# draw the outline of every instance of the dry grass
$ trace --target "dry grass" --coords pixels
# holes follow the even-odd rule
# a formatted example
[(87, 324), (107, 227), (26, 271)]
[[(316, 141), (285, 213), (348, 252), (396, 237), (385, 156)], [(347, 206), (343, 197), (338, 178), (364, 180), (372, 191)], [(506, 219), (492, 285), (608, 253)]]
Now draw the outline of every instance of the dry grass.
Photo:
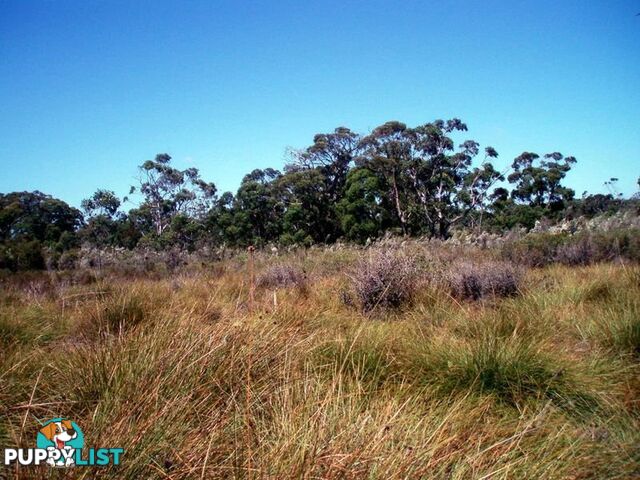
[[(272, 291), (257, 296), (254, 311), (247, 309), (248, 283), (241, 258), (231, 260), (209, 273), (206, 269), (161, 280), (99, 278), (91, 284), (63, 285), (43, 280), (43, 287), (5, 283), (0, 296), (0, 444), (33, 448), (38, 420), (61, 415), (72, 418), (83, 428), (89, 445), (126, 448), (121, 467), (72, 469), (68, 478), (440, 478), (444, 479), (493, 478), (638, 478), (640, 453), (640, 378), (638, 322), (640, 315), (640, 267), (608, 264), (582, 267), (553, 266), (526, 272), (521, 295), (485, 302), (460, 302), (436, 284), (421, 284), (405, 309), (379, 313), (375, 321), (338, 301), (338, 291), (352, 287), (345, 269), (357, 263), (358, 251), (321, 252), (258, 260), (258, 275), (277, 263), (311, 271), (304, 294), (293, 284), (280, 286), (276, 303)], [(1, 472), (26, 478), (51, 478), (48, 468)]]

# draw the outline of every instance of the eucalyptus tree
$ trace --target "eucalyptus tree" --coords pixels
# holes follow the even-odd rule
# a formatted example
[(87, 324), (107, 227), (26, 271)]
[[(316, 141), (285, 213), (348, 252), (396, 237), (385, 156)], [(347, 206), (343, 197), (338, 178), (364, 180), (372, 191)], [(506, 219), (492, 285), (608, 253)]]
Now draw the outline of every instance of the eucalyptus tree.
[(118, 210), (121, 204), (120, 200), (113, 191), (98, 189), (92, 196), (86, 199), (82, 200), (81, 205), (85, 215), (85, 219), (86, 223), (83, 227), (80, 233), (83, 241), (95, 246), (100, 247), (117, 244), (118, 220), (124, 221), (124, 214), (118, 215)]
[[(300, 150), (292, 151), (292, 162), (285, 166), (285, 175), (280, 182), (283, 188), (285, 217), (284, 238), (288, 242), (295, 238), (294, 243), (299, 243), (303, 237), (306, 244), (310, 241), (327, 242), (334, 241), (342, 235), (336, 206), (343, 196), (347, 177), (359, 152), (361, 136), (345, 127), (337, 127), (333, 132), (315, 134), (312, 145)], [(312, 187), (311, 180), (317, 184)], [(308, 207), (308, 212), (303, 210)]]
[(45, 264), (43, 253), (44, 249), (58, 253), (75, 247), (77, 242), (77, 237), (76, 233), (83, 223), (82, 215), (80, 211), (61, 200), (38, 191), (31, 192), (13, 192), (5, 194), (0, 193), (0, 269), (6, 268), (11, 270), (34, 269), (44, 268)]
[(271, 168), (263, 170), (255, 169), (244, 177), (233, 201), (233, 226), (227, 232), (231, 234), (234, 243), (241, 245), (255, 244), (259, 245), (277, 239), (280, 233), (281, 225), (280, 207), (277, 194), (274, 190), (276, 186), (275, 181), (281, 176), (281, 172)]
[(525, 203), (537, 207), (542, 207), (555, 210), (564, 206), (566, 202), (572, 200), (575, 194), (573, 190), (562, 185), (561, 182), (576, 162), (575, 156), (564, 157), (559, 151), (547, 154), (541, 159), (538, 154), (526, 151), (514, 159), (512, 166), (513, 171), (508, 177), (508, 181), (514, 185), (511, 196), (515, 201)]
[(474, 210), (483, 204), (490, 189), (502, 177), (488, 160), (497, 157), (497, 152), (491, 147), (485, 148), (485, 158), (479, 166), (474, 167), (473, 162), (479, 151), (479, 143), (467, 139), (456, 148), (451, 134), (467, 130), (466, 124), (456, 118), (446, 121), (438, 120), (410, 129), (403, 123), (395, 121), (386, 123), (374, 129), (362, 142), (363, 153), (357, 163), (375, 172), (383, 178), (394, 210), (395, 217), (403, 233), (427, 233), (432, 236), (447, 238), (452, 227), (462, 221)]
[(410, 191), (405, 173), (411, 163), (415, 137), (412, 131), (404, 123), (396, 121), (390, 121), (373, 129), (371, 133), (363, 138), (360, 144), (361, 154), (357, 160), (357, 164), (374, 172), (384, 180), (384, 184), (389, 188), (387, 194), (391, 200), (395, 218), (404, 235), (409, 233), (409, 220), (411, 204)]
[(356, 167), (350, 171), (347, 177), (344, 195), (337, 206), (342, 230), (347, 239), (363, 243), (369, 239), (375, 239), (391, 226), (391, 214), (393, 210), (387, 200), (385, 194), (388, 190), (384, 184), (384, 180), (366, 167)]
[[(139, 210), (149, 214), (155, 234), (159, 237), (170, 226), (174, 217), (180, 215), (191, 218), (201, 218), (210, 210), (215, 200), (217, 190), (214, 183), (206, 182), (200, 178), (199, 171), (195, 168), (180, 170), (171, 165), (171, 157), (167, 154), (157, 154), (154, 160), (147, 160), (139, 168), (140, 174), (139, 187), (143, 197), (143, 202)], [(135, 193), (135, 187), (132, 187), (131, 193)]]
[(279, 240), (284, 244), (292, 244), (309, 245), (313, 243), (327, 242), (337, 237), (336, 226), (334, 219), (334, 202), (330, 201), (329, 186), (320, 169), (305, 169), (291, 170), (277, 180), (276, 190), (282, 213), (282, 233)]
[(338, 127), (333, 132), (316, 134), (313, 139), (313, 144), (305, 149), (292, 152), (294, 162), (287, 170), (310, 169), (317, 169), (324, 177), (326, 184), (325, 188), (329, 201), (335, 202), (341, 194), (345, 184), (347, 175), (359, 151), (361, 136), (345, 127)]
[(446, 121), (438, 120), (412, 129), (416, 152), (412, 157), (407, 173), (410, 179), (423, 215), (421, 220), (426, 223), (430, 235), (445, 238), (449, 236), (451, 227), (465, 220), (469, 214), (483, 205), (490, 189), (502, 176), (493, 166), (489, 160), (498, 156), (495, 148), (489, 147), (484, 148), (484, 157), (480, 165), (474, 167), (473, 163), (480, 151), (480, 145), (475, 140), (464, 140), (456, 149), (454, 140), (450, 137), (456, 132), (467, 132), (467, 125), (460, 120), (456, 118)]
[(92, 196), (81, 201), (81, 206), (87, 216), (91, 217), (100, 216), (105, 216), (113, 218), (120, 207), (121, 203), (120, 199), (115, 194), (113, 191), (98, 189)]

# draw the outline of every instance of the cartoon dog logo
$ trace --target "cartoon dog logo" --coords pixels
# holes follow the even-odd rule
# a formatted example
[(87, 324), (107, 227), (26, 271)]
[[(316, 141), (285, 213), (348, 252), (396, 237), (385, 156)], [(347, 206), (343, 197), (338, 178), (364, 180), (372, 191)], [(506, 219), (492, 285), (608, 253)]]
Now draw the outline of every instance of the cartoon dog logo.
[(48, 450), (56, 449), (61, 451), (62, 455), (57, 456), (58, 460), (54, 460), (50, 457), (46, 462), (53, 466), (71, 466), (74, 464), (73, 451), (83, 447), (84, 440), (82, 432), (76, 423), (68, 419), (60, 418), (56, 418), (43, 425), (39, 432), (37, 439), (37, 444), (38, 448), (45, 448)]
[(77, 437), (77, 434), (70, 420), (63, 420), (56, 422), (52, 421), (39, 430), (46, 438), (54, 443), (56, 448), (60, 449), (64, 449), (67, 442)]

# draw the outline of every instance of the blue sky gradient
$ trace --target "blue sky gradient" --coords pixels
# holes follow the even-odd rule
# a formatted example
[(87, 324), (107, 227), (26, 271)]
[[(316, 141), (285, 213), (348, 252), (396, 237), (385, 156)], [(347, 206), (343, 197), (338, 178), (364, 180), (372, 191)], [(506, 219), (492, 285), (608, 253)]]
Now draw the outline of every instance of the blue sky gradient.
[(640, 17), (639, 1), (467, 2), (385, 1), (350, 2), (82, 1), (1, 1), (0, 9), (0, 192), (38, 189), (77, 205), (100, 186), (124, 195), (136, 180), (136, 166), (160, 152), (170, 153), (179, 167), (195, 166), (221, 190), (236, 190), (243, 175), (255, 168), (283, 167), (286, 147), (300, 148), (309, 145), (314, 135), (344, 125), (362, 133), (388, 120), (400, 120), (413, 126), (439, 118), (459, 117), (469, 125), (468, 137), (496, 148), (500, 155), (496, 165), (505, 168), (523, 150), (545, 153), (556, 150), (579, 159), (566, 181), (577, 193), (606, 191), (603, 181), (619, 176), (619, 190), (627, 196), (635, 192), (640, 169)]

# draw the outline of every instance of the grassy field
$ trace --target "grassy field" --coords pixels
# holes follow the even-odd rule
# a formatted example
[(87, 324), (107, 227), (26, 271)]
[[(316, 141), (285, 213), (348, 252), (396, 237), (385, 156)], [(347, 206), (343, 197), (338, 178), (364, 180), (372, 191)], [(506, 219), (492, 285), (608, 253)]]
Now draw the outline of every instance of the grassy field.
[[(24, 276), (4, 280), (0, 299), (0, 445), (34, 448), (39, 419), (66, 416), (82, 426), (88, 446), (122, 447), (126, 450), (121, 467), (71, 469), (64, 478), (447, 478), (631, 479), (640, 477), (640, 267), (622, 263), (606, 263), (582, 267), (550, 266), (525, 271), (515, 296), (469, 300), (456, 298), (442, 282), (421, 280), (401, 307), (364, 312), (351, 302), (354, 265), (362, 250), (318, 251), (257, 258), (255, 300), (250, 302), (246, 257), (191, 269), (173, 275), (130, 278), (115, 273)], [(279, 288), (263, 278), (274, 264), (296, 266), (303, 275)], [(55, 478), (64, 472), (43, 467), (1, 471), (0, 475), (24, 478)]]

